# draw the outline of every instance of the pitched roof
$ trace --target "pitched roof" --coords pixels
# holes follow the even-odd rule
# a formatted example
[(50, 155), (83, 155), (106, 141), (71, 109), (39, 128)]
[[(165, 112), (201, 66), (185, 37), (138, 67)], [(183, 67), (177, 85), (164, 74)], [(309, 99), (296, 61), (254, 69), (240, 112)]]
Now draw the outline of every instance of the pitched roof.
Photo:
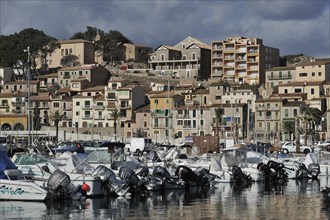
[(321, 59), (323, 60), (319, 60), (308, 62), (300, 63), (296, 66), (310, 66), (319, 65), (323, 65), (330, 64), (330, 59)]
[(89, 70), (94, 69), (100, 66), (98, 65), (94, 65), (95, 64), (91, 65), (78, 66), (68, 67), (64, 67), (58, 70), (59, 71), (68, 71), (83, 70)]
[(70, 40), (61, 40), (57, 42), (61, 44), (65, 44), (80, 43), (88, 43), (93, 44), (93, 42), (82, 39), (74, 39)]

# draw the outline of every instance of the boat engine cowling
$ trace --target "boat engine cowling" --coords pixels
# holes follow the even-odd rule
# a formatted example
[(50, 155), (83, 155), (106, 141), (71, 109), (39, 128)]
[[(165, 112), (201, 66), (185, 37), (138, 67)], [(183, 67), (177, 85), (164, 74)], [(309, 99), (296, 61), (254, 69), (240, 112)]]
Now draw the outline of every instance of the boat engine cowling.
[(160, 166), (156, 166), (155, 168), (154, 166), (153, 173), (154, 176), (162, 179), (171, 180), (171, 176), (167, 169), (164, 167)]
[(320, 165), (316, 163), (312, 163), (308, 165), (308, 170), (311, 176), (311, 178), (315, 178), (318, 177), (319, 173), (320, 175)]
[(126, 194), (126, 193), (128, 189), (126, 184), (125, 181), (121, 180), (122, 179), (117, 179), (116, 175), (112, 170), (107, 167), (103, 165), (99, 165), (94, 171), (92, 174), (93, 176), (97, 176), (101, 179), (102, 183), (106, 186), (112, 191), (120, 196)]
[(147, 189), (146, 188), (143, 182), (141, 181), (140, 180), (136, 174), (133, 170), (127, 167), (121, 167), (119, 171), (119, 176), (121, 179), (125, 181), (132, 186), (137, 189), (139, 189), (143, 191)]
[(72, 184), (70, 178), (67, 174), (62, 171), (57, 169), (52, 174), (49, 178), (47, 182), (47, 186), (52, 198), (57, 199), (71, 199), (78, 200), (82, 198), (85, 194), (87, 192), (83, 192), (80, 185), (76, 186)]
[(203, 178), (203, 180), (204, 184), (208, 184), (207, 183), (211, 185), (214, 185), (215, 184), (214, 180), (215, 181), (216, 176), (210, 173), (209, 172), (209, 171), (202, 167), (198, 167), (195, 171), (195, 173)]

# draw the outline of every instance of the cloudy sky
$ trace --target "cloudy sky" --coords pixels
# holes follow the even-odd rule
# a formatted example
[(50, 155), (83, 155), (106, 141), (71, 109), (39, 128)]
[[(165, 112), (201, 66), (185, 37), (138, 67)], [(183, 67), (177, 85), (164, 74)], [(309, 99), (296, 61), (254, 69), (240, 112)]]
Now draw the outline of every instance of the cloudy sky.
[(92, 0), (0, 0), (0, 35), (8, 35), (30, 27), (44, 31), (45, 33), (58, 39), (68, 39), (76, 32), (86, 30), (86, 26), (98, 27), (106, 32), (110, 30), (118, 30), (135, 43), (156, 47), (162, 44), (169, 45), (174, 45), (188, 36), (191, 36), (209, 44), (215, 40), (222, 40), (232, 36), (257, 37), (263, 39), (264, 45), (279, 48), (281, 56), (302, 53), (316, 57), (330, 57), (330, 0), (226, 0)]

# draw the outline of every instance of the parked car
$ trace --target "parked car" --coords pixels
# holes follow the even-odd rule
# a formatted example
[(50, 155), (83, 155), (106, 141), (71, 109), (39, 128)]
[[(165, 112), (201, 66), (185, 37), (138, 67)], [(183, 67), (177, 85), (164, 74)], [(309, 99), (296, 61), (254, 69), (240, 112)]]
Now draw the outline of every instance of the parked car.
[(77, 142), (64, 142), (60, 143), (53, 148), (51, 148), (51, 150), (54, 154), (58, 153), (62, 153), (68, 151), (74, 153), (85, 153), (84, 147), (79, 143)]
[(317, 142), (315, 142), (313, 146), (313, 148), (315, 152), (324, 151), (330, 151), (330, 141), (324, 141), (326, 142), (319, 141)]
[[(297, 145), (293, 142), (285, 142), (281, 147), (281, 152), (285, 153), (286, 154), (291, 153), (295, 153), (297, 149), (296, 146)], [(312, 148), (308, 146), (306, 146), (300, 145), (299, 147), (299, 151), (305, 154), (307, 154), (311, 152), (313, 152), (313, 148)]]

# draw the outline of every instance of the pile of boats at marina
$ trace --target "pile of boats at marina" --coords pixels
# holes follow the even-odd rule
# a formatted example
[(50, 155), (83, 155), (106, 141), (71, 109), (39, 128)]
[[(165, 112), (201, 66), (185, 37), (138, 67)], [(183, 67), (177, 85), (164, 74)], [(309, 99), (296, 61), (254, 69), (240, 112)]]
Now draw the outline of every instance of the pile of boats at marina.
[(8, 157), (6, 152), (0, 149), (0, 200), (31, 200), (35, 201), (68, 199), (79, 200), (88, 197), (113, 196), (118, 197), (129, 197), (133, 194), (170, 189), (187, 189), (191, 187), (196, 187), (202, 189), (215, 186), (220, 183), (227, 183), (239, 186), (247, 186), (255, 181), (262, 181), (269, 184), (282, 184), (291, 179), (309, 178), (316, 179), (321, 175), (330, 175), (330, 164), (321, 163), (318, 155), (313, 153), (301, 158), (277, 157), (267, 156), (251, 150), (246, 146), (242, 145), (222, 149), (220, 153), (208, 154), (188, 158), (184, 150), (186, 146), (178, 146), (158, 145), (139, 154), (132, 154), (125, 151), (125, 145), (121, 143), (109, 143), (109, 147), (96, 149), (85, 154), (77, 154), (66, 152), (60, 155), (45, 156), (35, 152), (23, 153), (16, 153), (12, 158)]

